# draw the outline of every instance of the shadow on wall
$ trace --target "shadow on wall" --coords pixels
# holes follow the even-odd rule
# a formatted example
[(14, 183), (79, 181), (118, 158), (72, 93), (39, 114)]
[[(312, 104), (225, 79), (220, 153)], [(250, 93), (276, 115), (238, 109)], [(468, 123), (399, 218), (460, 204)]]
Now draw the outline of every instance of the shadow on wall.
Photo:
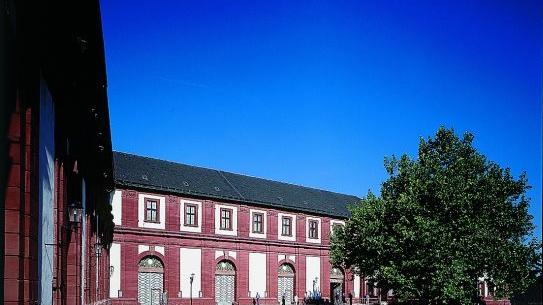
[[(8, 138), (9, 128), (12, 123), (11, 117), (15, 110), (16, 93), (15, 86), (15, 49), (15, 23), (14, 14), (9, 17), (3, 13), (8, 11), (7, 6), (11, 5), (11, 1), (3, 1), (0, 5), (0, 11), (2, 12), (0, 36), (0, 68), (0, 101), (0, 199), (0, 226), (2, 234), (0, 234), (0, 253), (5, 254), (5, 205), (8, 176), (8, 171), (11, 167), (13, 162), (9, 155), (9, 142)], [(0, 301), (3, 302), (4, 298), (4, 277), (5, 271), (4, 260), (3, 256), (0, 260)]]
[(511, 299), (511, 305), (542, 305), (543, 283), (543, 275), (540, 275), (535, 283), (531, 285), (525, 293), (518, 295), (513, 296)]

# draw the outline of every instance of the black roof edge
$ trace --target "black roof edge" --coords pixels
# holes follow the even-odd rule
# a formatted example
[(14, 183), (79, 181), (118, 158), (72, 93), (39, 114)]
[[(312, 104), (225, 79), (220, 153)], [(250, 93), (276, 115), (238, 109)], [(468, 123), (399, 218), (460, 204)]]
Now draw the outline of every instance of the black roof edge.
[[(190, 167), (198, 169), (203, 169), (218, 172), (226, 182), (227, 184), (231, 184), (229, 180), (223, 175), (224, 173), (229, 174), (238, 175), (252, 178), (264, 180), (270, 182), (284, 184), (322, 192), (345, 196), (350, 196), (356, 198), (358, 200), (362, 199), (360, 197), (353, 195), (341, 193), (323, 189), (288, 182), (273, 180), (268, 178), (264, 178), (240, 173), (232, 172), (203, 166), (199, 166), (181, 163), (174, 161), (166, 160), (153, 157), (144, 156), (126, 152), (115, 150), (113, 150), (113, 154), (118, 153), (133, 156), (139, 158), (143, 158), (152, 160), (157, 161), (170, 163), (174, 165), (181, 165)], [(115, 179), (115, 183), (117, 184), (118, 179)], [(233, 189), (238, 192), (235, 188)]]
[[(264, 208), (276, 207), (286, 211), (295, 212), (303, 212), (315, 215), (329, 217), (335, 217), (343, 219), (347, 219), (350, 215), (336, 214), (329, 211), (323, 211), (316, 209), (293, 208), (292, 206), (281, 205), (267, 202), (260, 202), (225, 196), (219, 196), (211, 194), (195, 192), (185, 192), (178, 189), (133, 183), (115, 179), (115, 186), (128, 187), (134, 188), (138, 190), (148, 190), (157, 191), (165, 194), (172, 194), (189, 196), (198, 198), (199, 199), (205, 199), (207, 198), (219, 200), (225, 200), (241, 204), (249, 204)], [(357, 198), (356, 196), (352, 196)]]

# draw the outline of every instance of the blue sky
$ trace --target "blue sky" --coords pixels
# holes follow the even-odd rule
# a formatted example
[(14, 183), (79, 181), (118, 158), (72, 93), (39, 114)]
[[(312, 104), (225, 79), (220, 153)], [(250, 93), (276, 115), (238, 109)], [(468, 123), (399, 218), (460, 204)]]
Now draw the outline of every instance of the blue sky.
[(510, 168), (516, 176), (525, 170), (533, 188), (530, 193), (537, 236), (541, 236), (542, 150), (541, 132), (543, 5), (542, 1), (453, 1), (394, 1), (132, 1), (116, 0), (101, 2), (106, 53), (113, 146), (116, 150), (362, 196), (370, 189), (377, 193), (386, 175), (383, 165), (384, 156), (416, 153), (420, 136), (432, 136), (440, 125), (474, 133), (476, 147), (490, 159)]

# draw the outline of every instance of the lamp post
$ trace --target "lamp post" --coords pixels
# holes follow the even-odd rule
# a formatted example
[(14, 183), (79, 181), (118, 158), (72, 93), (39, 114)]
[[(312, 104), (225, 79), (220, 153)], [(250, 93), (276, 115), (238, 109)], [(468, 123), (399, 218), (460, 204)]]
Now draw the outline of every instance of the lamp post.
[(192, 303), (192, 287), (195, 274), (193, 273), (191, 273), (190, 280), (190, 305), (192, 305), (193, 301)]

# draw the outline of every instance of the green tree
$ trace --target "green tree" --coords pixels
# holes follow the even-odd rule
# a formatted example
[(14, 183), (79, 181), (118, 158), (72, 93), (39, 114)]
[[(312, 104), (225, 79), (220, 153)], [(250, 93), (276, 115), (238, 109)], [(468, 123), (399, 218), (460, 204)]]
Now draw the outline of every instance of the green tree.
[(404, 155), (400, 158), (385, 158), (385, 165), (389, 178), (382, 184), (380, 197), (370, 193), (357, 204), (350, 207), (351, 216), (343, 227), (333, 233), (331, 247), (331, 258), (333, 263), (348, 268), (372, 281), (379, 287), (392, 290), (399, 301), (416, 300), (423, 304), (470, 304), (477, 300), (477, 289), (478, 279), (484, 276), (491, 287), (495, 285), (497, 297), (508, 297), (512, 294), (524, 290), (541, 270), (541, 244), (533, 238), (534, 225), (528, 212), (529, 200), (525, 193), (529, 188), (525, 173), (515, 180), (508, 168), (504, 169), (490, 161), (473, 147), (473, 135), (467, 132), (461, 139), (450, 129), (440, 128), (434, 138), (420, 139), (417, 160)]

